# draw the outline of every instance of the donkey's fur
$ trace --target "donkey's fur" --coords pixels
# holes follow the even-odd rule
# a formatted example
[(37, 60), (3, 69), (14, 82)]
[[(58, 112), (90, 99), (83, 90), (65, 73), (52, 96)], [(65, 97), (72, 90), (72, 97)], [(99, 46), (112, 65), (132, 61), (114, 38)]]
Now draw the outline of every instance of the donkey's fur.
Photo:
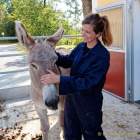
[[(29, 66), (31, 81), (31, 97), (35, 105), (35, 107), (40, 119), (42, 132), (43, 138), (43, 140), (48, 140), (48, 134), (49, 126), (47, 112), (45, 103), (47, 100), (47, 105), (52, 108), (57, 108), (58, 101), (58, 97), (59, 98), (60, 102), (59, 108), (60, 114), (60, 123), (63, 129), (63, 121), (64, 97), (59, 97), (56, 89), (58, 89), (56, 85), (52, 85), (51, 89), (47, 86), (45, 86), (40, 82), (40, 78), (43, 74), (47, 73), (47, 69), (49, 69), (55, 72), (55, 73), (59, 73), (59, 71), (55, 63), (57, 60), (57, 56), (55, 52), (55, 47), (54, 47), (58, 41), (62, 38), (63, 32), (64, 32), (62, 28), (59, 29), (55, 34), (48, 38), (34, 40), (27, 32), (24, 26), (18, 21), (16, 21), (15, 24), (17, 37), (20, 43), (27, 47), (28, 53)], [(52, 93), (50, 92), (52, 88), (53, 88)]]

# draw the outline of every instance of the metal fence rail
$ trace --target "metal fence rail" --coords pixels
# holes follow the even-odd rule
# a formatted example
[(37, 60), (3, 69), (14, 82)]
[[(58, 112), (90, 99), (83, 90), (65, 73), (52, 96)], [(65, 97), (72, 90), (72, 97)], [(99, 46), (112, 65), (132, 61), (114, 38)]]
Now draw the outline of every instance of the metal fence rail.
[[(7, 37), (0, 37), (1, 42), (2, 41), (9, 40), (17, 40), (17, 37), (15, 36), (11, 36)], [(79, 34), (75, 35), (63, 35), (63, 38), (74, 38), (81, 37), (81, 35)], [(44, 38), (48, 37), (47, 38), (51, 36), (32, 36), (34, 39)]]

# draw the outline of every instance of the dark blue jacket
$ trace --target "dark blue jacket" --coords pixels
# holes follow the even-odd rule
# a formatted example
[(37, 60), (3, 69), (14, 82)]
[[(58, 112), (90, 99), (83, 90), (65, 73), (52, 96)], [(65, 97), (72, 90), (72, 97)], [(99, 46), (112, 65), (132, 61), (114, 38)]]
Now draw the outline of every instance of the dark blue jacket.
[(62, 95), (72, 94), (73, 95), (86, 95), (102, 93), (101, 92), (104, 85), (107, 71), (109, 67), (110, 59), (110, 55), (107, 49), (102, 45), (100, 41), (99, 40), (95, 47), (91, 49), (86, 53), (83, 51), (85, 51), (86, 43), (83, 42), (77, 45), (77, 47), (68, 55), (63, 56), (63, 55), (58, 54), (58, 60), (56, 63), (56, 64), (65, 68), (71, 68), (70, 76), (63, 76), (63, 74), (60, 78), (60, 82), (59, 93)]

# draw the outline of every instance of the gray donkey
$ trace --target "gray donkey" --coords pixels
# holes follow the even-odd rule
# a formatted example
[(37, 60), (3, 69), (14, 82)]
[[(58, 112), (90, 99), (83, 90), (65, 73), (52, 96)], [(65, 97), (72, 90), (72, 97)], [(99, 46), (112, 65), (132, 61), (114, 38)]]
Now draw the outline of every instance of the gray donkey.
[(58, 67), (56, 66), (55, 62), (56, 62), (58, 58), (55, 52), (55, 45), (62, 37), (64, 31), (61, 27), (56, 33), (49, 37), (34, 40), (27, 32), (24, 26), (18, 21), (16, 21), (15, 24), (16, 32), (18, 40), (18, 41), (26, 47), (28, 51), (28, 58), (29, 66), (31, 81), (31, 97), (33, 102), (34, 102), (36, 110), (39, 116), (41, 124), (41, 128), (43, 137), (43, 140), (48, 140), (48, 136), (49, 126), (47, 112), (46, 106), (53, 109), (57, 109), (58, 101), (59, 103), (59, 113), (60, 125), (62, 129), (62, 133), (63, 131), (63, 122), (64, 102), (64, 97), (60, 97), (58, 93), (58, 85), (45, 85), (41, 84), (40, 79), (40, 77), (46, 73), (48, 68), (56, 73), (60, 72)]

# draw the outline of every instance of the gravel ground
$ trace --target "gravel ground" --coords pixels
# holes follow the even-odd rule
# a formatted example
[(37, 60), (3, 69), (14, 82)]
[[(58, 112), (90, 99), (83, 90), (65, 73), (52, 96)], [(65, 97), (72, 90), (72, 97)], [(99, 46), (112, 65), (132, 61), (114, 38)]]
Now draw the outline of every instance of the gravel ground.
[(112, 96), (108, 94), (104, 94), (104, 101), (103, 110), (104, 114), (103, 119), (103, 126), (104, 132), (108, 140), (140, 140), (140, 105), (132, 104), (127, 103)]
[[(103, 114), (104, 112), (103, 121), (103, 126), (104, 132), (108, 140), (140, 140), (140, 106), (135, 104), (130, 104), (123, 101), (108, 94), (104, 93), (104, 97)], [(15, 140), (31, 140), (31, 137), (37, 138), (40, 134), (41, 136), (40, 127), (40, 123), (37, 115), (34, 109), (33, 103), (29, 100), (25, 101), (15, 102), (14, 104), (8, 103), (5, 106), (5, 111), (1, 112), (0, 115), (0, 135), (2, 135), (3, 133), (4, 140), (9, 136), (6, 135), (10, 135), (14, 136)], [(62, 140), (62, 138), (60, 138), (60, 131), (58, 119), (58, 114), (57, 110), (56, 112), (49, 111), (50, 132), (49, 136), (49, 140)], [(19, 135), (16, 131), (20, 131)]]

